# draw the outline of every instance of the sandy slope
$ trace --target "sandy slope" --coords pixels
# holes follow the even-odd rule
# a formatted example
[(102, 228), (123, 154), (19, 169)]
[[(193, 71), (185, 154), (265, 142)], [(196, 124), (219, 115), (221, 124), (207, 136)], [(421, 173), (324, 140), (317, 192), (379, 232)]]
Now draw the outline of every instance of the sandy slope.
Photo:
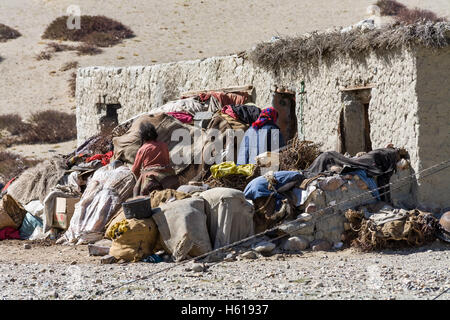
[[(73, 112), (75, 105), (75, 100), (69, 97), (67, 80), (73, 70), (62, 72), (58, 69), (68, 61), (78, 61), (81, 67), (95, 65), (113, 65), (117, 66), (142, 65), (228, 54), (248, 49), (260, 41), (268, 40), (274, 35), (293, 35), (334, 26), (346, 26), (365, 18), (366, 7), (376, 0), (280, 0), (222, 0), (136, 0), (132, 1), (114, 0), (103, 1), (81, 0), (75, 2), (71, 0), (0, 0), (0, 22), (17, 29), (24, 35), (17, 39), (0, 44), (0, 54), (4, 59), (0, 64), (0, 114), (18, 112), (25, 116), (37, 110), (54, 109)], [(50, 61), (35, 61), (35, 55), (43, 50), (47, 41), (41, 40), (41, 35), (49, 23), (57, 17), (65, 14), (68, 5), (79, 4), (82, 14), (91, 15), (102, 14), (115, 19), (129, 26), (138, 36), (117, 46), (105, 49), (103, 54), (95, 56), (78, 56), (72, 52), (57, 53)], [(433, 10), (441, 15), (450, 15), (450, 2), (446, 0), (401, 0), (410, 7), (418, 6)]]

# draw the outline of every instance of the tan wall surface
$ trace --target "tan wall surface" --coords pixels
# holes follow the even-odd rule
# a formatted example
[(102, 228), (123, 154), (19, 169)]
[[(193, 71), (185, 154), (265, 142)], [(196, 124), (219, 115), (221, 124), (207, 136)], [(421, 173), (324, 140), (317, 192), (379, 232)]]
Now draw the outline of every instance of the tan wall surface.
[[(420, 159), (418, 169), (422, 170), (441, 162), (450, 160), (450, 91), (449, 87), (450, 59), (450, 47), (444, 50), (434, 51), (423, 49), (418, 50), (417, 59), (417, 83), (416, 88), (419, 104), (419, 144), (418, 151)], [(432, 208), (450, 208), (450, 166), (444, 170), (418, 181), (418, 199), (424, 206)]]

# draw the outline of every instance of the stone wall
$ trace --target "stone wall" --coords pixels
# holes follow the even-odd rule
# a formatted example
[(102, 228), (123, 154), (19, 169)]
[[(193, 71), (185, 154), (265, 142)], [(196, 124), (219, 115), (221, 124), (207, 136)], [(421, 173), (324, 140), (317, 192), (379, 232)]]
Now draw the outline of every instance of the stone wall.
[[(379, 53), (373, 52), (357, 57), (341, 56), (322, 61), (319, 66), (311, 66), (306, 70), (298, 68), (292, 70), (268, 71), (255, 66), (248, 60), (237, 56), (215, 57), (207, 59), (141, 67), (116, 68), (108, 67), (91, 67), (78, 69), (76, 98), (77, 102), (77, 124), (79, 144), (99, 131), (99, 118), (105, 114), (106, 110), (102, 109), (101, 104), (121, 104), (118, 114), (119, 122), (178, 98), (182, 92), (253, 84), (255, 88), (256, 105), (269, 106), (272, 100), (272, 89), (276, 84), (297, 91), (296, 107), (298, 122), (298, 132), (303, 131), (305, 139), (323, 143), (323, 150), (337, 150), (337, 131), (340, 111), (343, 106), (341, 87), (373, 85), (369, 107), (370, 135), (373, 149), (383, 147), (391, 142), (397, 147), (405, 147), (410, 153), (412, 166), (416, 173), (420, 166), (425, 166), (432, 161), (426, 159), (430, 149), (440, 152), (431, 145), (426, 149), (425, 139), (418, 149), (419, 124), (418, 103), (418, 93), (423, 94), (420, 98), (421, 104), (431, 99), (425, 92), (429, 81), (433, 76), (420, 68), (421, 86), (417, 84), (416, 52), (408, 49)], [(441, 103), (433, 106), (435, 112), (427, 118), (421, 107), (422, 118), (427, 124), (446, 122), (448, 130), (448, 106)], [(421, 51), (418, 59), (421, 64), (434, 63), (440, 59), (428, 60), (429, 52)], [(435, 78), (434, 82), (444, 84), (449, 75), (442, 74), (440, 78)], [(437, 99), (443, 101), (444, 96), (449, 91), (442, 88)], [(422, 200), (435, 197), (430, 190), (421, 197)], [(303, 80), (305, 84), (305, 95), (298, 94)], [(447, 116), (439, 120), (441, 113)], [(441, 184), (449, 181), (447, 176)], [(419, 162), (419, 157), (425, 157), (423, 161)], [(438, 134), (445, 137), (443, 131)]]

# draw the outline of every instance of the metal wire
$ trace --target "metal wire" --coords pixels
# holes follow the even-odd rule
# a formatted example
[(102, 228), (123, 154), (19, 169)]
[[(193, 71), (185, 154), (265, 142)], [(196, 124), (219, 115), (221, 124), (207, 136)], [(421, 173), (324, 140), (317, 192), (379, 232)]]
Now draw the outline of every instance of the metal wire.
[[(176, 264), (151, 273), (147, 276), (131, 280), (104, 291), (100, 294), (116, 290), (120, 287), (134, 283), (138, 281), (146, 280), (160, 273), (186, 264), (192, 261), (200, 260), (209, 256), (215, 253), (221, 252), (262, 236), (266, 235), (266, 234), (277, 230), (283, 225), (296, 223), (305, 220), (302, 218), (297, 218), (297, 219), (289, 221), (285, 223), (266, 230), (260, 233), (240, 240), (233, 243), (211, 251), (202, 255), (195, 257), (176, 263)], [(406, 179), (412, 179), (420, 175), (416, 180), (419, 180), (437, 173), (450, 167), (450, 160), (447, 160), (402, 178), (393, 183), (390, 183), (374, 189), (362, 193), (356, 196), (321, 209), (315, 212), (316, 214), (362, 197), (370, 194), (372, 196), (372, 191), (384, 189), (388, 186), (391, 187), (386, 191), (379, 194), (379, 196), (390, 193), (391, 190), (395, 190), (405, 185)], [(274, 241), (289, 235), (290, 234), (286, 234), (270, 240), (268, 242)], [(223, 262), (222, 260), (214, 264), (217, 264)], [(437, 169), (439, 166), (444, 166), (441, 168)], [(320, 219), (315, 220), (320, 222)], [(441, 295), (447, 291), (448, 289), (441, 294)], [(435, 172), (431, 170), (436, 169)]]

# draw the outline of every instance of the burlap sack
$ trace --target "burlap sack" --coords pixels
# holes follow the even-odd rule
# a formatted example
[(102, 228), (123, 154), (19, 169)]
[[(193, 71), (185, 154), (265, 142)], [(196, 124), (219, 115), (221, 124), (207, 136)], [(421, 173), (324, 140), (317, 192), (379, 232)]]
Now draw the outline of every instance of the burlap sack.
[(212, 248), (207, 226), (207, 216), (205, 213), (206, 207), (205, 200), (200, 198), (186, 198), (188, 199), (178, 200), (161, 205), (159, 208), (154, 208), (155, 212), (153, 217), (158, 227), (160, 234), (161, 242), (166, 252), (171, 253), (176, 262), (180, 261), (184, 259), (201, 255), (212, 250)]
[[(118, 260), (122, 259), (128, 261), (136, 262), (154, 253), (155, 247), (158, 237), (158, 230), (154, 221), (151, 217), (147, 219), (126, 219), (126, 224), (125, 231), (119, 235), (114, 235), (112, 245), (109, 253)], [(114, 233), (114, 225), (110, 225), (111, 228)]]

